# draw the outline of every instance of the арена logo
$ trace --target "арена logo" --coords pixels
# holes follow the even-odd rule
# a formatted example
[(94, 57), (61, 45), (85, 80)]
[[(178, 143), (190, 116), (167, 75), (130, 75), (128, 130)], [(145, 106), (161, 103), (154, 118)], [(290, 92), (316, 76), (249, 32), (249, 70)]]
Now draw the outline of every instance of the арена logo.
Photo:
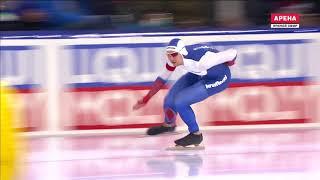
[(271, 16), (271, 28), (299, 28), (299, 24), (300, 18), (299, 14), (289, 13), (272, 13)]

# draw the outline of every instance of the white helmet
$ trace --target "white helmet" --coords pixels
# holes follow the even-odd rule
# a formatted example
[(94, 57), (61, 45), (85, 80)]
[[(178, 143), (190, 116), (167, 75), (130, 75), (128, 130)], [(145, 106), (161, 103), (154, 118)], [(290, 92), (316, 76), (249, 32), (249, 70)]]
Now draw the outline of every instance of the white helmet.
[(186, 55), (188, 54), (187, 50), (186, 50), (184, 42), (180, 39), (179, 38), (175, 38), (171, 40), (168, 44), (166, 50), (167, 53), (177, 52), (181, 54)]

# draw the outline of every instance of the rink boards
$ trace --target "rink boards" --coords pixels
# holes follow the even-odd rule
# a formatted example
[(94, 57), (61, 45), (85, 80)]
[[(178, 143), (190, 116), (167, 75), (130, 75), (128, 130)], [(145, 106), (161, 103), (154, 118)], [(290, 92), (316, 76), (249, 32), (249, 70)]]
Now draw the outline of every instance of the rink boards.
[[(189, 44), (203, 42), (220, 50), (231, 48), (236, 48), (239, 52), (236, 65), (231, 67), (233, 79), (229, 89), (202, 102), (193, 106), (199, 122), (203, 126), (257, 125), (274, 124), (313, 124), (319, 127), (320, 107), (320, 96), (319, 73), (320, 63), (317, 58), (320, 50), (320, 32), (293, 32), (279, 33), (267, 31), (263, 32), (248, 31), (242, 32), (215, 32), (194, 32), (123, 34), (92, 34), (61, 36), (57, 35), (39, 36), (1, 36), (1, 79), (16, 87), (20, 92), (17, 96), (23, 100), (23, 104), (17, 108), (26, 115), (19, 127), (27, 131), (44, 132), (61, 132), (67, 130), (83, 130), (135, 128), (144, 128), (156, 123), (160, 123), (163, 119), (162, 105), (167, 89), (161, 90), (151, 101), (146, 108), (138, 111), (132, 111), (133, 104), (146, 93), (152, 82), (163, 69), (165, 62), (164, 48), (167, 42), (174, 37), (179, 37), (183, 39)], [(179, 68), (173, 75), (171, 84), (185, 72)], [(179, 118), (178, 124), (183, 124)]]

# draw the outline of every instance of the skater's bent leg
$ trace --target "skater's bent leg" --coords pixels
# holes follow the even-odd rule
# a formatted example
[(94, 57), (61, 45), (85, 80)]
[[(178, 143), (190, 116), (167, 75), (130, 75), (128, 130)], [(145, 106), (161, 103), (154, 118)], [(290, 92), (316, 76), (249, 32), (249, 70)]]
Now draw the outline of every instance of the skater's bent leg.
[(199, 131), (199, 127), (196, 120), (195, 114), (190, 105), (201, 101), (205, 99), (209, 96), (202, 82), (199, 82), (187, 88), (182, 91), (176, 96), (175, 101), (175, 107), (177, 111), (182, 119), (187, 125), (190, 133), (196, 133)]
[(189, 86), (190, 86), (196, 82), (197, 82), (196, 76), (189, 73), (180, 78), (170, 89), (164, 100), (164, 106), (163, 106), (165, 118), (165, 124), (170, 125), (175, 124), (177, 111), (175, 108), (174, 104), (174, 100), (178, 93), (182, 91), (185, 88)]
[(164, 101), (164, 107), (163, 105), (165, 117), (165, 121), (162, 125), (149, 128), (147, 131), (148, 136), (149, 135), (156, 135), (161, 134), (166, 132), (170, 132), (174, 131), (176, 126), (175, 123), (177, 111), (174, 107), (174, 99), (178, 93), (182, 91), (183, 89), (188, 87), (197, 82), (198, 81), (198, 77), (197, 76), (190, 73), (187, 73), (187, 74), (181, 77), (173, 86), (169, 91)]
[(228, 81), (225, 82), (215, 87), (212, 87), (208, 89), (206, 88), (205, 84), (210, 83), (214, 83), (217, 81), (222, 81), (220, 80), (207, 80), (205, 81), (200, 81), (193, 85), (187, 88), (186, 88), (177, 95), (175, 99), (175, 106), (176, 110), (179, 114), (182, 119), (187, 125), (190, 133), (196, 133), (199, 131), (199, 127), (196, 121), (196, 118), (194, 113), (190, 105), (202, 101), (210, 96), (218, 93), (222, 91), (228, 87)]
[(178, 111), (180, 115), (180, 116), (187, 125), (188, 127), (189, 132), (191, 133), (195, 133), (199, 132), (199, 127), (196, 121), (195, 115), (191, 107), (189, 106), (185, 106), (187, 107), (179, 107), (179, 111)]

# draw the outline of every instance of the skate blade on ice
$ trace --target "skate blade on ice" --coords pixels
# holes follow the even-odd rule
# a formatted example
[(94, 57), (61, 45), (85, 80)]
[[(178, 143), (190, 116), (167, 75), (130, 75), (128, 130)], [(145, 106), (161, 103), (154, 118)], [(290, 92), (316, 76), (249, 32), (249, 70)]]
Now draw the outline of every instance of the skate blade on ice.
[(157, 135), (149, 135), (147, 134), (137, 135), (136, 138), (140, 138), (151, 137), (160, 137), (165, 136), (178, 135), (184, 133), (182, 132), (164, 132), (166, 133), (162, 133)]
[(175, 146), (166, 148), (167, 151), (178, 151), (193, 150), (203, 150), (206, 148), (203, 146), (197, 145), (185, 146), (187, 147), (177, 145)]

